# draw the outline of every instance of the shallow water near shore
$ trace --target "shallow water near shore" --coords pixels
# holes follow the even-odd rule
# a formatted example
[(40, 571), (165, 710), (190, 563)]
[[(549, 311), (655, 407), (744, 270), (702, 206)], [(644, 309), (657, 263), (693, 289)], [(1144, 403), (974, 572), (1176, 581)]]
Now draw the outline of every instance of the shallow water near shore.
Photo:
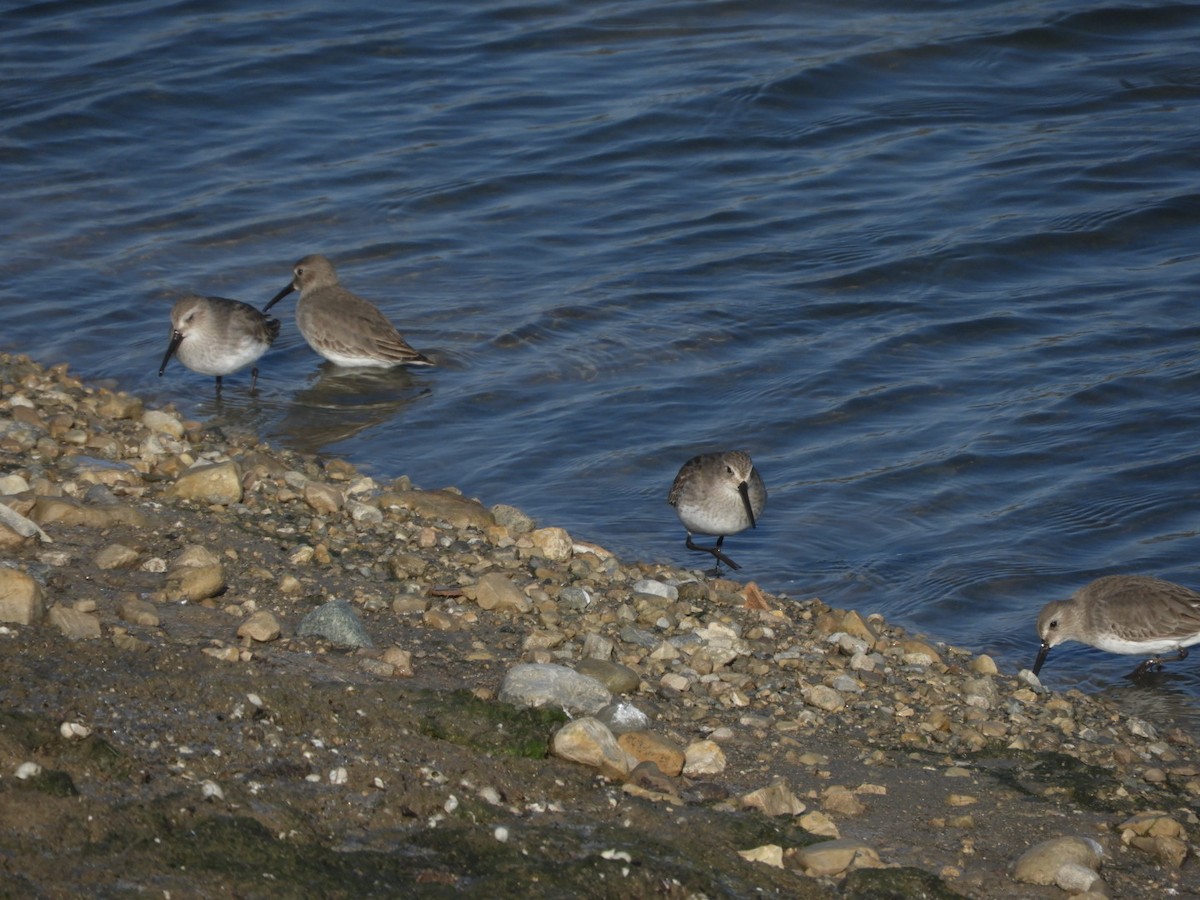
[[(346, 457), (381, 479), (406, 474), (426, 488), (453, 484), (489, 503), (506, 502), (627, 557), (696, 564), (664, 496), (679, 465), (694, 453), (739, 446), (752, 452), (771, 493), (760, 529), (727, 539), (727, 552), (768, 589), (869, 612), (996, 658), (1009, 672), (1033, 663), (1037, 609), (1102, 574), (1141, 571), (1197, 587), (1200, 223), (1195, 154), (1200, 127), (1200, 7), (1065, 2), (933, 4), (607, 4), (417, 3), (389, 13), (365, 5), (255, 4), (217, 13), (202, 4), (150, 2), (87, 12), (64, 3), (0, 12), (11, 49), (2, 63), (10, 237), (4, 247), (7, 298), (0, 349), (16, 350), (288, 447)], [(313, 251), (332, 257), (346, 286), (377, 303), (440, 368), (426, 373), (343, 373), (321, 363), (295, 331), (291, 298), (278, 306), (285, 327), (252, 394), (248, 374), (230, 377), (218, 402), (210, 380), (174, 364), (158, 379), (171, 301), (187, 290), (263, 303), (287, 282), (294, 259)], [(1147, 711), (1197, 706), (1200, 672), (1192, 659), (1136, 686), (1122, 679), (1136, 661), (1069, 646), (1056, 649), (1042, 674), (1049, 685), (1110, 692)]]

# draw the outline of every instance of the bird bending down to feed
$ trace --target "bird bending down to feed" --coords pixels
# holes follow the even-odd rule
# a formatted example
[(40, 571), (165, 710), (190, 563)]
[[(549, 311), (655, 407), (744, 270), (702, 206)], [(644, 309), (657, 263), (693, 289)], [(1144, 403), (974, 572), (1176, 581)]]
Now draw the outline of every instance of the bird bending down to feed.
[(1188, 655), (1188, 647), (1200, 642), (1200, 593), (1180, 585), (1152, 577), (1136, 575), (1113, 575), (1100, 578), (1077, 590), (1069, 599), (1049, 602), (1041, 611), (1036, 624), (1041, 644), (1032, 672), (1038, 674), (1052, 648), (1066, 641), (1074, 640), (1111, 653), (1150, 656), (1131, 673), (1131, 677), (1140, 676), (1168, 662), (1184, 660)]
[[(686, 545), (690, 550), (710, 553), (716, 560), (713, 574), (719, 574), (721, 561), (736, 571), (740, 566), (722, 552), (724, 537), (755, 527), (767, 501), (767, 493), (763, 482), (749, 455), (742, 450), (697, 455), (687, 461), (680, 469), (669, 491), (668, 499), (688, 533)], [(696, 545), (692, 539), (693, 533), (718, 537), (714, 546)]]
[[(218, 395), (222, 386), (222, 377), (254, 363), (264, 354), (279, 334), (280, 322), (243, 302), (224, 298), (190, 295), (177, 301), (172, 308), (170, 340), (158, 371), (161, 378), (172, 355), (176, 355), (186, 367), (201, 374), (215, 376)], [(257, 366), (251, 369), (253, 390), (258, 376)]]
[(322, 255), (309, 255), (297, 262), (293, 269), (293, 280), (265, 305), (263, 313), (292, 291), (299, 290), (300, 297), (296, 307), (297, 328), (315, 352), (339, 366), (388, 368), (403, 365), (434, 365), (432, 361), (411, 347), (381, 311), (373, 304), (341, 286), (332, 263)]

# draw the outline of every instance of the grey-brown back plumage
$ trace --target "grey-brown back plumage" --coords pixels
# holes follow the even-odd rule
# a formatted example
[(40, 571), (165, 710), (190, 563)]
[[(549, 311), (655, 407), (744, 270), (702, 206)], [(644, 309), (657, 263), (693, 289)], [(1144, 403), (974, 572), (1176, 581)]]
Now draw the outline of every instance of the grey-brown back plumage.
[(411, 347), (383, 313), (373, 304), (340, 285), (335, 268), (325, 256), (314, 254), (303, 258), (294, 265), (292, 287), (301, 293), (296, 309), (297, 327), (313, 349), (322, 356), (339, 365), (385, 367), (404, 365), (433, 366), (432, 361)]

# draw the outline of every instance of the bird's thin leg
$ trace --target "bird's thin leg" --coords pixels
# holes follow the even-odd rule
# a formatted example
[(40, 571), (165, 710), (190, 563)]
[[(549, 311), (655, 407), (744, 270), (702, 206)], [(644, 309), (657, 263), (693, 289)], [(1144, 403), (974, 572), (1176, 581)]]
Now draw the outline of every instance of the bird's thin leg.
[(1174, 655), (1165, 657), (1160, 656), (1151, 658), (1141, 663), (1132, 673), (1131, 677), (1139, 677), (1155, 669), (1161, 669), (1164, 663), (1182, 661), (1188, 657), (1188, 649), (1182, 646)]
[(715, 546), (709, 547), (698, 545), (693, 542), (691, 534), (689, 532), (686, 542), (688, 549), (699, 552), (705, 552), (711, 554), (717, 561), (717, 565), (714, 570), (714, 573), (719, 574), (719, 564), (723, 562), (735, 571), (741, 567), (720, 550), (724, 536), (720, 536)]
[(222, 386), (222, 376), (217, 375), (215, 379), (216, 383), (216, 393), (218, 396), (221, 394)]
[(256, 387), (257, 378), (259, 373), (256, 366), (251, 369), (252, 379), (252, 383), (251, 388), (252, 392)]

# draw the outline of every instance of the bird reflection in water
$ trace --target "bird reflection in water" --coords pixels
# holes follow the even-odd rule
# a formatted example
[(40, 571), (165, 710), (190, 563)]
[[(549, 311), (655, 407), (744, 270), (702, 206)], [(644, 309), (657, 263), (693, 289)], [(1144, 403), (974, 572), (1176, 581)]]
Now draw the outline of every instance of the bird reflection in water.
[(415, 377), (403, 368), (382, 369), (344, 368), (326, 362), (318, 368), (314, 382), (295, 394), (282, 420), (273, 426), (273, 436), (299, 452), (314, 453), (390, 420), (415, 401), (431, 393), (427, 379)]

